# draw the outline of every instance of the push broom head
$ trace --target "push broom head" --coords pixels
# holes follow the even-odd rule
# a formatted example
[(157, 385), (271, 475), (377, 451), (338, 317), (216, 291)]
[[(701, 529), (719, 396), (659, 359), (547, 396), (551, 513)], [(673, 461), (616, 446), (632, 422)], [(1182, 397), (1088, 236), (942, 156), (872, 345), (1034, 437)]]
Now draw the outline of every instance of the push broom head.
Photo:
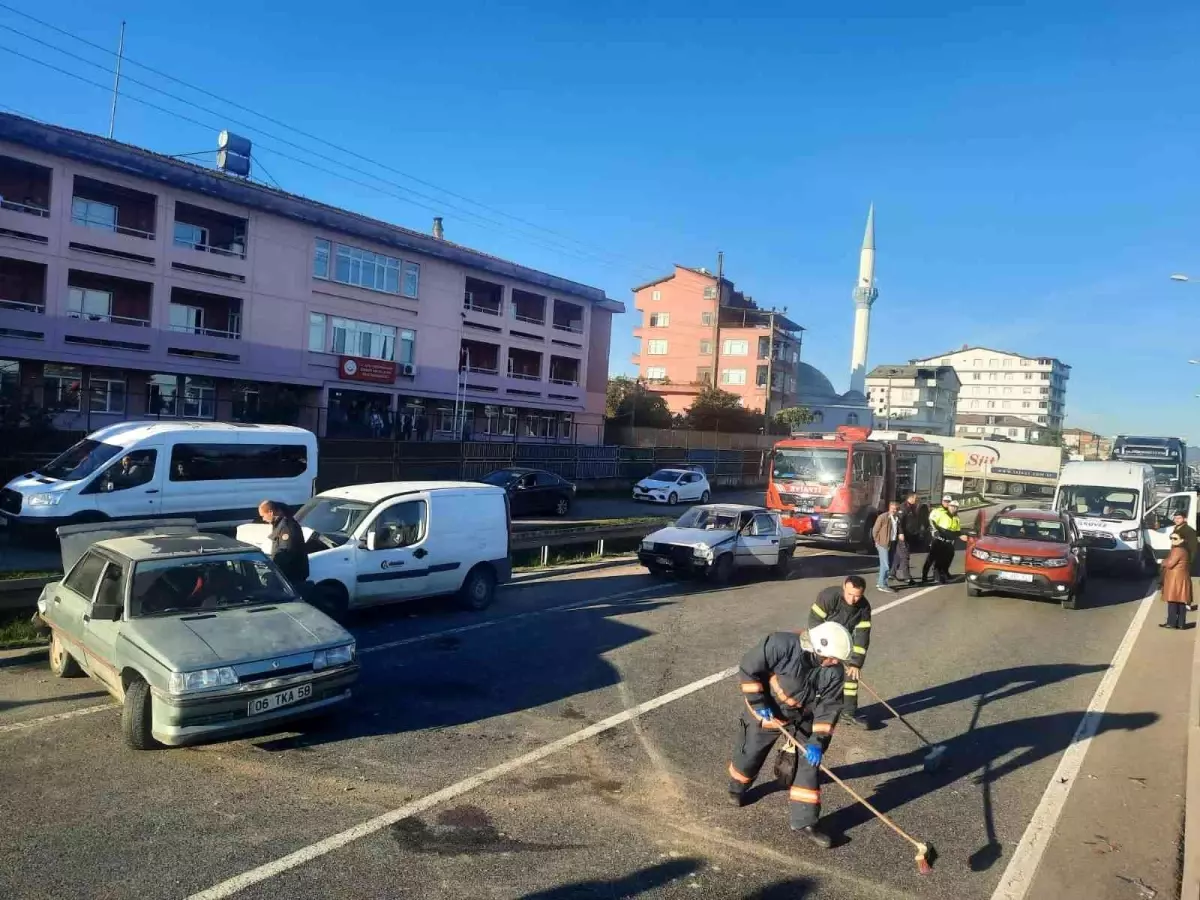
[(938, 745), (933, 747), (923, 760), (923, 768), (926, 773), (934, 773), (941, 769), (944, 762), (946, 747), (943, 745)]
[(932, 873), (932, 860), (934, 857), (934, 852), (931, 846), (923, 843), (917, 845), (919, 849), (915, 859), (919, 875), (928, 875)]

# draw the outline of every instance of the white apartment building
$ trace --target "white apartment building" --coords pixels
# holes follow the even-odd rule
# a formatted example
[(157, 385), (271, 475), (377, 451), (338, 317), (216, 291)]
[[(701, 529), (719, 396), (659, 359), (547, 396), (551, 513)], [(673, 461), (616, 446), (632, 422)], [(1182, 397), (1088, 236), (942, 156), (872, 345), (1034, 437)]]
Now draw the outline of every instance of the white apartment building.
[(1009, 416), (1023, 419), (1046, 430), (1060, 433), (1064, 423), (1066, 389), (1071, 367), (1055, 358), (1023, 356), (1015, 353), (981, 347), (969, 347), (964, 345), (961, 349), (910, 362), (917, 365), (953, 366), (962, 385), (957, 399), (957, 415), (960, 423), (964, 416)]
[(951, 365), (909, 365), (878, 365), (866, 375), (867, 398), (874, 415), (875, 422), (886, 430), (902, 430), (913, 433), (953, 435), (957, 404), (962, 382)]

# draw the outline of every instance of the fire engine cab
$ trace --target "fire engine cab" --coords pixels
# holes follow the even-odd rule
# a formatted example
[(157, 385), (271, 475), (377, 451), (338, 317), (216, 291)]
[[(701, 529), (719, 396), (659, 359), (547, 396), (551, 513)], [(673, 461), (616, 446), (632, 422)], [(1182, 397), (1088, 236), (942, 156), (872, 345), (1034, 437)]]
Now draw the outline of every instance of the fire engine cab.
[(917, 493), (922, 524), (926, 521), (931, 508), (943, 495), (943, 448), (915, 437), (908, 440), (871, 440), (871, 428), (841, 425), (833, 435), (799, 435), (777, 442), (772, 452), (766, 506), (781, 513), (784, 523), (796, 530), (798, 536), (873, 550), (871, 534), (874, 521), (892, 499), (902, 502), (909, 493)]

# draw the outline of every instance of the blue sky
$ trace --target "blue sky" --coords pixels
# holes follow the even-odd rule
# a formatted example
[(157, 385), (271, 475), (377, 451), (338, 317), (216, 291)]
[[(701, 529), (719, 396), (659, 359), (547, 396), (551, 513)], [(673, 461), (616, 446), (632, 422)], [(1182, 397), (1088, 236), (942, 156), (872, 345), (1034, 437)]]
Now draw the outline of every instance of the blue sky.
[[(437, 207), (451, 239), (603, 288), (632, 307), (630, 288), (679, 264), (712, 265), (723, 249), (729, 276), (762, 303), (783, 306), (808, 330), (802, 355), (844, 389), (848, 380), (854, 276), (867, 205), (876, 203), (879, 291), (872, 327), (870, 364), (928, 356), (965, 343), (1059, 357), (1073, 366), (1067, 397), (1068, 424), (1108, 431), (1171, 433), (1200, 441), (1200, 369), (1186, 363), (1200, 354), (1200, 83), (1200, 5), (1193, 2), (959, 2), (759, 3), (749, 12), (705, 0), (416, 4), (355, 0), (282, 4), (248, 0), (227, 8), (131, 0), (2, 2), (109, 47), (125, 17), (127, 56), (429, 182), (552, 231), (538, 231), (359, 160), (346, 160), (395, 183), (368, 189), (282, 158), (270, 147), (301, 157), (262, 130), (338, 157), (338, 153), (128, 65), (126, 74), (180, 93), (222, 114), (203, 113), (129, 84), (127, 90), (201, 121), (256, 137), (261, 165), (287, 189), (423, 230)], [(103, 133), (108, 121), (108, 94), (0, 50), (0, 104), (49, 121)], [(214, 144), (213, 131), (122, 99), (116, 137), (170, 154), (204, 150)], [(111, 76), (0, 27), (0, 44), (108, 84)], [(0, 23), (110, 66), (113, 59), (0, 8)], [(628, 372), (633, 315), (616, 319), (612, 369)], [(1192, 271), (1194, 285), (1167, 281), (1176, 271)]]

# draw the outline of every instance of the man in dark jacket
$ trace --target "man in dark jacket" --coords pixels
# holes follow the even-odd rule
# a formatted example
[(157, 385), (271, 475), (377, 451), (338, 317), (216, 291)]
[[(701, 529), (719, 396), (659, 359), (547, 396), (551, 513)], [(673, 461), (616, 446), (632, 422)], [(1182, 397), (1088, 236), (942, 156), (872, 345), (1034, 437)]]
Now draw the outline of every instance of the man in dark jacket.
[(265, 500), (258, 507), (260, 517), (273, 527), (270, 534), (270, 556), (282, 573), (298, 592), (309, 576), (309, 564), (302, 529), (284, 505), (275, 501)]
[(914, 493), (910, 493), (901, 508), (899, 516), (898, 536), (894, 563), (892, 567), (893, 576), (897, 581), (911, 586), (917, 584), (910, 570), (910, 554), (921, 546), (923, 524), (920, 519), (918, 496)]
[(846, 577), (842, 585), (825, 588), (818, 595), (809, 612), (808, 625), (810, 630), (823, 622), (835, 622), (843, 626), (851, 635), (851, 652), (845, 660), (845, 668), (843, 714), (847, 722), (865, 728), (870, 724), (858, 712), (858, 678), (870, 645), (871, 625), (871, 606), (865, 595), (865, 580), (859, 576), (851, 575)]
[(745, 707), (740, 716), (729, 773), (729, 792), (733, 803), (740, 807), (745, 803), (745, 795), (779, 737), (780, 730), (787, 729), (803, 747), (803, 753), (784, 754), (791, 760), (791, 772), (776, 774), (790, 781), (789, 816), (791, 827), (825, 850), (832, 845), (830, 837), (816, 827), (820, 816), (819, 766), (832, 736), (842, 705), (843, 668), (841, 661), (850, 653), (851, 641), (845, 628), (835, 623), (823, 623), (806, 632), (776, 632), (763, 639), (743, 656), (738, 675)]

